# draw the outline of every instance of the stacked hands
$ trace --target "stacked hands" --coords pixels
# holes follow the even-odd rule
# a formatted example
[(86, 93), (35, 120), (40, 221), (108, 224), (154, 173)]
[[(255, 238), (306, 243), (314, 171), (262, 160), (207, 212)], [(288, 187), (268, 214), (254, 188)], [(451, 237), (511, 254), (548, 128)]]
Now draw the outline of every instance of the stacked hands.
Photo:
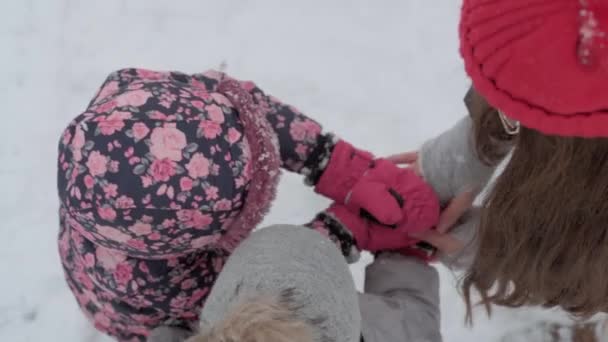
[(359, 249), (374, 252), (389, 250), (420, 257), (430, 262), (437, 256), (446, 263), (452, 262), (465, 246), (473, 242), (475, 227), (479, 219), (479, 210), (471, 209), (474, 200), (487, 183), (494, 171), (494, 167), (485, 165), (477, 157), (471, 138), (471, 121), (467, 116), (450, 130), (424, 144), (418, 152), (407, 152), (384, 159), (376, 159), (371, 153), (359, 150), (342, 140), (335, 146), (330, 161), (314, 190), (336, 202), (325, 211), (352, 234)]
[(432, 187), (423, 180), (413, 168), (400, 168), (388, 159), (376, 159), (371, 153), (359, 150), (341, 140), (335, 147), (329, 163), (315, 189), (319, 193), (336, 201), (325, 212), (338, 221), (353, 234), (359, 249), (375, 252), (383, 250), (397, 250), (414, 245), (430, 230), (438, 225), (440, 213), (439, 199)]

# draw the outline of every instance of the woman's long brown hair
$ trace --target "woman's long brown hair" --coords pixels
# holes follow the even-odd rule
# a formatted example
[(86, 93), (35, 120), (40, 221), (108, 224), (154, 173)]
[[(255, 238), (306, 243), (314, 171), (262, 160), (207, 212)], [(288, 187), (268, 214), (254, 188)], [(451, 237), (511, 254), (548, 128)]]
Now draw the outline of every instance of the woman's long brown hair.
[(475, 126), (475, 136), (478, 154), (488, 164), (497, 164), (506, 154), (503, 143), (513, 139), (514, 147), (510, 160), (484, 200), (481, 221), (477, 237), (479, 249), (474, 260), (463, 281), (463, 290), (468, 309), (467, 319), (471, 320), (473, 288), (481, 295), (481, 303), (489, 309), (491, 304), (513, 307), (528, 305), (540, 305), (546, 307), (560, 307), (577, 316), (586, 317), (608, 309), (608, 139), (602, 138), (588, 139), (568, 137), (549, 136), (524, 127), (516, 138), (500, 133), (502, 126), (496, 112), (472, 90), (473, 103), (469, 107)]

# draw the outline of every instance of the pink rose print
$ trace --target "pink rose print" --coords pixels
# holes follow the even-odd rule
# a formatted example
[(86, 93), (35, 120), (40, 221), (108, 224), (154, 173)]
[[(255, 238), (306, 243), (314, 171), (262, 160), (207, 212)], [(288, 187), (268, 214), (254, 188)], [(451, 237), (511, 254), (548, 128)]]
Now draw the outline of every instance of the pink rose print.
[(115, 112), (110, 115), (98, 117), (95, 121), (97, 121), (99, 129), (102, 135), (111, 135), (118, 131), (122, 130), (124, 127), (124, 120), (130, 118), (131, 114), (128, 112)]
[(176, 220), (172, 219), (165, 219), (162, 224), (162, 226), (166, 229), (174, 227), (176, 223)]
[(97, 313), (94, 317), (95, 326), (97, 327), (98, 326), (104, 328), (108, 328), (112, 326), (112, 322), (111, 321), (108, 317), (101, 313)]
[(182, 177), (180, 180), (180, 186), (183, 192), (184, 191), (188, 191), (192, 190), (193, 184), (193, 180), (187, 177)]
[(209, 200), (216, 200), (218, 197), (219, 199), (218, 192), (218, 188), (214, 186), (211, 186), (205, 189), (206, 199)]
[(62, 143), (63, 145), (67, 145), (70, 141), (72, 137), (72, 136), (69, 130), (65, 130), (62, 137)]
[(103, 176), (107, 171), (107, 167), (109, 162), (109, 158), (103, 155), (98, 151), (94, 151), (90, 153), (90, 154), (86, 165), (90, 172), (92, 176), (96, 177), (97, 176)]
[(101, 90), (96, 100), (96, 102), (106, 98), (114, 94), (118, 91), (118, 82), (116, 81), (111, 81), (106, 84)]
[(202, 101), (194, 100), (196, 101), (192, 101), (191, 104), (196, 108), (200, 110), (203, 110), (204, 108), (204, 103)]
[(142, 184), (142, 185), (144, 188), (148, 188), (151, 184), (152, 186), (153, 181), (151, 177), (144, 175), (145, 176), (141, 176)]
[(161, 235), (157, 232), (155, 232), (153, 233), (149, 235), (148, 234), (148, 239), (152, 241), (157, 241), (161, 239)]
[(147, 273), (149, 273), (149, 268), (146, 263), (147, 262), (140, 262), (139, 264), (139, 268), (142, 272)]
[(210, 215), (204, 214), (197, 210), (182, 210), (177, 212), (178, 219), (183, 223), (186, 228), (203, 229), (208, 227), (213, 221)]
[(156, 159), (152, 164), (150, 168), (150, 172), (153, 178), (157, 182), (166, 182), (170, 180), (170, 178), (176, 174), (175, 165), (171, 160), (167, 159)]
[(145, 138), (148, 134), (150, 130), (149, 129), (146, 124), (145, 124), (141, 122), (138, 122), (133, 125), (132, 130), (135, 141), (139, 141)]
[(89, 290), (93, 288), (94, 286), (91, 280), (85, 272), (81, 269), (76, 269), (78, 270), (74, 270), (74, 272), (73, 277), (77, 279), (77, 281), (81, 284), (87, 289)]
[(118, 191), (118, 187), (116, 184), (112, 184), (110, 183), (104, 187), (103, 190), (107, 198), (113, 198), (117, 196), (118, 194), (117, 189)]
[(170, 303), (172, 310), (183, 310), (186, 305), (188, 301), (188, 298), (182, 295), (179, 296), (174, 298), (173, 298)]
[(221, 132), (221, 128), (220, 124), (217, 123), (209, 120), (205, 120), (200, 122), (199, 127), (203, 132), (204, 137), (208, 139), (214, 139), (218, 136), (219, 136)]
[(209, 175), (209, 169), (210, 163), (208, 159), (201, 153), (195, 153), (186, 167), (189, 173), (189, 176), (194, 179), (205, 177)]
[(221, 271), (224, 265), (224, 260), (221, 258), (215, 258), (213, 261), (213, 269), (218, 273)]
[(302, 144), (298, 143), (296, 148), (295, 150), (298, 155), (302, 157), (306, 156), (308, 151), (308, 149), (307, 145)]
[(121, 209), (129, 209), (134, 207), (134, 200), (131, 198), (123, 195), (118, 198), (115, 203), (116, 208)]
[(230, 210), (232, 206), (232, 202), (226, 199), (223, 199), (215, 203), (214, 208), (214, 210), (219, 211), (223, 211)]
[(109, 240), (118, 242), (123, 243), (125, 243), (131, 239), (131, 236), (128, 235), (112, 227), (107, 226), (103, 226), (97, 225), (96, 228), (97, 232), (104, 237)]
[(206, 88), (205, 84), (196, 80), (192, 80), (191, 83), (192, 87), (191, 92), (194, 97), (196, 97), (200, 98), (204, 100), (209, 100), (211, 97), (209, 93)]
[(222, 72), (215, 70), (208, 70), (204, 72), (203, 75), (207, 78), (213, 79), (219, 81), (226, 77), (226, 74)]
[(194, 239), (190, 241), (190, 244), (192, 248), (199, 248), (204, 246), (208, 246), (215, 243), (219, 240), (220, 236), (218, 235), (212, 235), (210, 236), (204, 236)]
[(220, 123), (220, 124), (224, 122), (225, 118), (224, 119), (224, 114), (221, 108), (221, 107), (218, 106), (214, 104), (207, 106), (207, 109), (210, 120), (215, 122)]
[(187, 146), (186, 135), (175, 127), (166, 126), (164, 127), (159, 127), (154, 129), (151, 135), (151, 141), (150, 152), (158, 159), (168, 159), (174, 161), (180, 161), (182, 158), (182, 150)]
[(137, 69), (137, 73), (140, 78), (146, 80), (159, 80), (166, 79), (169, 75), (165, 72), (161, 72), (144, 69)]
[(306, 136), (306, 127), (302, 121), (293, 121), (290, 126), (290, 134), (292, 138), (296, 141), (301, 141), (305, 140)]
[(256, 86), (252, 81), (241, 81), (239, 82), (242, 88), (245, 89), (249, 91), (253, 90)]
[(117, 265), (115, 270), (113, 274), (115, 280), (119, 285), (126, 286), (131, 279), (132, 279), (132, 275), (133, 269), (131, 265), (125, 262), (124, 262)]
[(108, 171), (112, 173), (117, 173), (119, 169), (120, 162), (112, 160), (109, 164)]
[(125, 92), (115, 98), (116, 105), (119, 107), (127, 106), (140, 107), (146, 103), (149, 98), (153, 96), (150, 92), (143, 90), (135, 90), (133, 91)]
[(84, 259), (84, 263), (87, 268), (90, 268), (94, 266), (95, 264), (95, 257), (93, 254), (89, 253), (86, 253)]
[(322, 129), (320, 125), (315, 122), (311, 120), (305, 120), (304, 122), (304, 126), (306, 130), (308, 139), (313, 139), (317, 137), (321, 133)]
[(149, 113), (148, 112), (149, 119), (162, 120), (160, 121), (165, 120), (167, 119), (167, 115), (159, 111), (153, 111)]
[(146, 244), (144, 241), (135, 239), (132, 239), (127, 242), (127, 246), (139, 250), (146, 250), (147, 245)]
[(86, 175), (84, 178), (84, 182), (85, 186), (89, 189), (93, 188), (95, 182), (94, 178), (89, 175)]
[(103, 247), (97, 247), (95, 253), (96, 258), (99, 264), (106, 270), (113, 271), (117, 265), (126, 260), (126, 254), (119, 253)]
[(231, 102), (223, 95), (219, 93), (212, 93), (211, 96), (218, 104), (223, 105), (230, 107), (232, 107), (233, 106)]
[(129, 227), (129, 231), (130, 231), (136, 235), (139, 236), (147, 235), (151, 233), (152, 231), (152, 227), (149, 223), (138, 222), (133, 225), (134, 226)]
[(193, 278), (189, 278), (182, 282), (181, 285), (182, 290), (187, 290), (193, 288), (196, 284), (196, 283)]
[(116, 101), (112, 100), (111, 100), (98, 105), (97, 107), (96, 105), (95, 111), (98, 113), (107, 113), (115, 109), (116, 107)]
[(228, 140), (230, 144), (234, 144), (235, 143), (240, 139), (241, 135), (241, 134), (238, 130), (233, 127), (231, 127), (228, 131)]
[(100, 217), (104, 220), (109, 221), (111, 222), (115, 220), (117, 215), (116, 211), (112, 208), (108, 206), (105, 206), (98, 208), (98, 213)]
[(193, 292), (190, 298), (190, 305), (192, 305), (202, 299), (209, 291), (209, 289), (208, 288), (204, 288), (202, 289), (198, 289)]
[(204, 214), (198, 211), (194, 211), (194, 213), (192, 216), (192, 220), (186, 225), (191, 227), (189, 228), (202, 229), (207, 228), (212, 222), (213, 221), (210, 215), (206, 214)]
[(74, 160), (78, 162), (78, 161), (82, 160), (82, 150), (85, 145), (85, 134), (80, 125), (77, 125), (72, 143), (71, 149), (73, 154)]

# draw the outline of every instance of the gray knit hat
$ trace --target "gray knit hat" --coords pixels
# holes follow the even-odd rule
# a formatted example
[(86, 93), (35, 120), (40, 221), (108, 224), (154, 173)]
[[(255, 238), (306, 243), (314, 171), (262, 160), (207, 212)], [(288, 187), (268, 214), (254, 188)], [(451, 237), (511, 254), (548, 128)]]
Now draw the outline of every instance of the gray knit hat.
[(352, 277), (347, 264), (337, 247), (328, 239), (317, 232), (305, 227), (282, 225), (262, 229), (254, 233), (241, 244), (232, 254), (216, 282), (201, 314), (201, 329), (205, 330), (222, 321), (230, 311), (243, 302), (259, 296), (277, 296), (289, 306), (296, 317), (310, 324), (314, 329), (315, 342), (359, 342), (361, 334), (361, 319), (357, 294)]

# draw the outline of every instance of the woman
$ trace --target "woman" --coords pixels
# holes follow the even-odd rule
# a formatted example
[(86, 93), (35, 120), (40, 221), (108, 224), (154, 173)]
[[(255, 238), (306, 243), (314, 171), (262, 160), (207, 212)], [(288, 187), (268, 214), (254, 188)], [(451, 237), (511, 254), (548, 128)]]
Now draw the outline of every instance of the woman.
[[(608, 278), (603, 270), (608, 259), (608, 107), (608, 0), (562, 0), (556, 1), (496, 0), (492, 1), (464, 0), (460, 26), (461, 52), (473, 86), (467, 102), (472, 119), (475, 142), (471, 149), (488, 166), (496, 166), (507, 153), (506, 145), (514, 144), (511, 158), (483, 201), (477, 230), (476, 247), (463, 284), (464, 292), (470, 310), (472, 289), (479, 292), (483, 303), (516, 307), (531, 305), (562, 308), (575, 315), (585, 317), (608, 310)], [(463, 158), (451, 157), (452, 163), (432, 164), (423, 146), (418, 163), (420, 171), (432, 185), (435, 179), (444, 179), (460, 168), (478, 168), (479, 164), (459, 163)], [(479, 188), (449, 189), (456, 200), (443, 217), (440, 230), (445, 231), (472, 202)], [(468, 134), (465, 129), (456, 127), (432, 143)], [(416, 162), (415, 154), (405, 154), (392, 158), (397, 162)], [(445, 237), (433, 235), (429, 241), (442, 249)], [(463, 247), (448, 243), (450, 249)], [(457, 148), (444, 145), (444, 151)]]

